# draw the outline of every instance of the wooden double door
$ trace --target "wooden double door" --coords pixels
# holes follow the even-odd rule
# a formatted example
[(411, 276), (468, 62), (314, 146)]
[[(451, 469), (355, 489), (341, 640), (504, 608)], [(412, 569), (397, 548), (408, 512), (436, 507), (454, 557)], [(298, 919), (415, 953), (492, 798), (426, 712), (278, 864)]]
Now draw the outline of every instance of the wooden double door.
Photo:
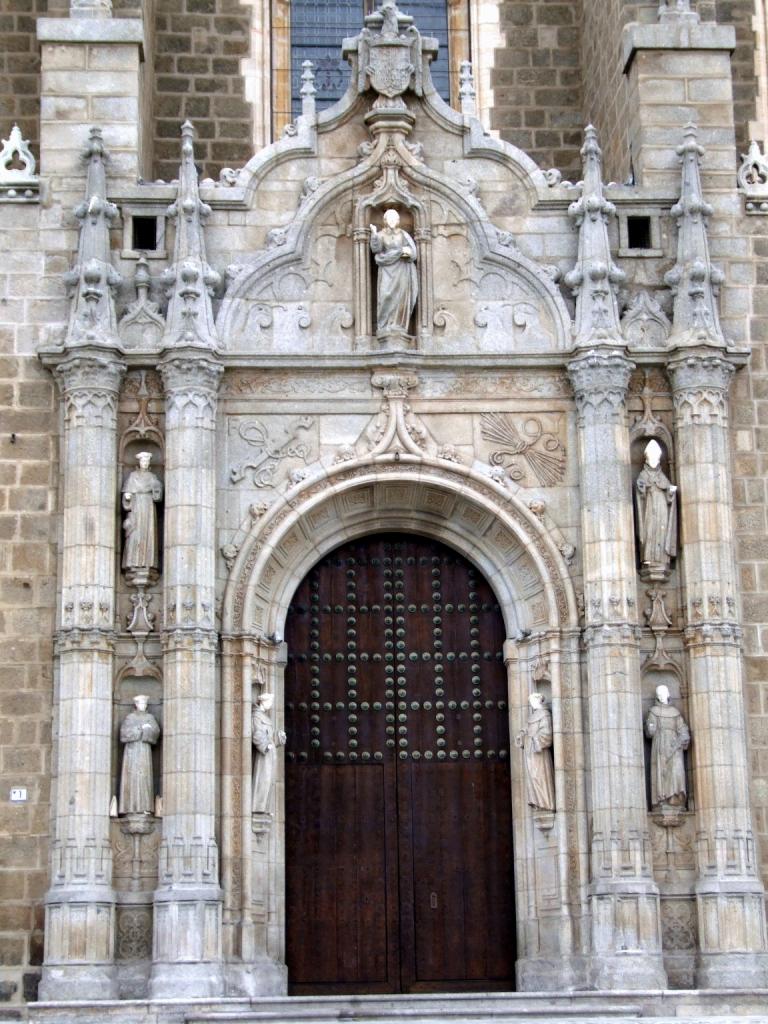
[(514, 987), (515, 927), (506, 675), (502, 659), (503, 621), (492, 591), (478, 570), (451, 549), (422, 537), (389, 534), (372, 536), (339, 547), (312, 570), (296, 592), (285, 629), (289, 655), (286, 677), (286, 855), (287, 957), (291, 993), (365, 993), (510, 989)]

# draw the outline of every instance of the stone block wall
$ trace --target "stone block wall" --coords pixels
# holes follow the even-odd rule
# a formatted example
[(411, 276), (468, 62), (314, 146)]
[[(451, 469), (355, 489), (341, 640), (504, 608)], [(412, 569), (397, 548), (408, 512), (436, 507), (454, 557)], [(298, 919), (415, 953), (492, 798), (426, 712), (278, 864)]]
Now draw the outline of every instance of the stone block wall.
[[(64, 270), (65, 260), (53, 254), (47, 258), (40, 250), (40, 207), (20, 205), (4, 208), (4, 242), (15, 255), (4, 263), (0, 283), (0, 569), (0, 889), (0, 1001), (34, 999), (43, 951), (43, 897), (47, 887), (51, 756), (52, 658), (55, 589), (58, 403), (50, 374), (43, 369), (34, 353), (39, 329), (31, 325), (53, 319), (62, 307), (52, 296), (61, 286), (47, 275)], [(26, 787), (27, 802), (10, 802), (11, 787)]]
[(0, 131), (5, 138), (14, 121), (20, 125), (24, 137), (30, 140), (34, 152), (38, 151), (39, 131), (40, 60), (35, 30), (36, 18), (48, 13), (48, 0), (5, 0), (0, 9)]
[(745, 259), (738, 269), (746, 284), (750, 284), (751, 304), (749, 325), (752, 353), (749, 367), (735, 377), (731, 407), (732, 427), (733, 479), (739, 577), (741, 593), (746, 661), (745, 697), (752, 780), (752, 797), (755, 826), (759, 839), (763, 878), (768, 884), (768, 489), (768, 273), (765, 266), (768, 253), (768, 217), (744, 218)]
[(496, 51), (494, 68), (491, 75), (495, 104), (491, 117), (491, 128), (498, 130), (501, 138), (523, 149), (543, 167), (558, 167), (566, 177), (580, 177), (579, 153), (583, 120), (581, 111), (582, 79), (580, 64), (580, 3), (543, 0), (500, 0), (500, 28), (506, 37), (507, 47)]
[(237, 0), (157, 0), (155, 22), (155, 175), (170, 180), (178, 174), (179, 128), (186, 117), (193, 121), (197, 132), (196, 156), (206, 175), (217, 177), (222, 166), (242, 166), (252, 155), (251, 109), (245, 98), (239, 60), (248, 56), (250, 10)]

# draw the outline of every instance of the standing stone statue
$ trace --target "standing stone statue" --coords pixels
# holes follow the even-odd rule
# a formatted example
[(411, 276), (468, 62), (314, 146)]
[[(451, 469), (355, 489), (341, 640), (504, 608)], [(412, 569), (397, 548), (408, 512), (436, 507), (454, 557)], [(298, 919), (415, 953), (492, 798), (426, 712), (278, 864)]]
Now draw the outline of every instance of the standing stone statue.
[(661, 684), (656, 689), (656, 702), (647, 715), (645, 723), (645, 734), (652, 739), (651, 758), (651, 802), (653, 809), (660, 809), (665, 806), (681, 808), (685, 806), (687, 788), (683, 753), (690, 745), (690, 732), (682, 714), (669, 703), (670, 696), (668, 686)]
[(162, 484), (155, 474), (150, 471), (151, 453), (141, 451), (137, 456), (138, 469), (131, 472), (126, 481), (122, 493), (122, 506), (128, 513), (124, 521), (125, 541), (122, 563), (127, 575), (135, 578), (137, 582), (146, 582), (151, 572), (158, 569), (158, 540), (156, 504), (162, 498)]
[(534, 692), (529, 697), (530, 710), (526, 729), (519, 732), (515, 744), (523, 749), (527, 781), (528, 804), (536, 809), (553, 812), (555, 808), (554, 768), (551, 748), (553, 741), (552, 715), (544, 705), (544, 696), (540, 693)]
[(252, 741), (254, 749), (253, 777), (252, 782), (252, 813), (268, 813), (275, 774), (277, 747), (286, 744), (286, 732), (275, 730), (271, 715), (274, 698), (272, 693), (264, 692), (255, 700), (252, 713)]
[(148, 696), (143, 694), (133, 697), (134, 710), (127, 715), (120, 728), (120, 740), (124, 745), (119, 800), (119, 814), (153, 814), (155, 803), (152, 762), (152, 746), (157, 743), (160, 735), (160, 727), (154, 716), (147, 710)]
[(677, 533), (676, 486), (672, 485), (660, 466), (662, 450), (656, 440), (651, 440), (645, 448), (645, 463), (636, 481), (636, 502), (641, 561), (641, 574), (645, 579), (664, 580), (669, 576), (670, 561), (677, 551)]
[(409, 324), (418, 295), (418, 278), (416, 269), (417, 251), (413, 238), (399, 226), (400, 218), (397, 210), (387, 209), (383, 216), (385, 226), (379, 233), (375, 225), (371, 225), (370, 245), (378, 268), (377, 283), (377, 335), (408, 335)]

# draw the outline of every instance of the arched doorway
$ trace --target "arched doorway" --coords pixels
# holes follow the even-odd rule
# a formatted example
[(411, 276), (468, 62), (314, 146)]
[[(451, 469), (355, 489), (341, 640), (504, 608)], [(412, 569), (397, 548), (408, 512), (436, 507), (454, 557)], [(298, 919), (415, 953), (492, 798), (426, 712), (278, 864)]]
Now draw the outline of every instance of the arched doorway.
[(346, 543), (317, 563), (297, 588), (286, 621), (285, 725), (288, 736), (285, 775), (287, 951), (290, 990), (296, 994), (513, 989), (514, 985), (515, 926), (506, 670), (501, 659), (505, 628), (494, 593), (480, 572), (454, 550), (438, 542), (411, 534), (377, 534)]

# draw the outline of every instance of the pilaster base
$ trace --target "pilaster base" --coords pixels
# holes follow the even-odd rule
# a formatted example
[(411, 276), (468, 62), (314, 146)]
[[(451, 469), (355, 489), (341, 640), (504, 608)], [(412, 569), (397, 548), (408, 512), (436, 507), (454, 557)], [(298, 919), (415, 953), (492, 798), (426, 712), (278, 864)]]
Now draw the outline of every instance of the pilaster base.
[(699, 953), (697, 957), (696, 974), (696, 988), (701, 989), (726, 989), (755, 990), (768, 988), (768, 954), (748, 952)]
[(592, 944), (593, 952), (590, 985), (599, 990), (632, 989), (667, 989), (667, 978), (663, 963), (660, 923), (660, 908), (658, 891), (652, 882), (627, 880), (623, 885), (618, 883), (604, 883), (594, 886), (591, 899), (592, 919)]
[(44, 965), (38, 992), (38, 1001), (72, 1002), (118, 998), (115, 964), (67, 964), (65, 965)]
[(149, 987), (149, 998), (207, 998), (224, 994), (224, 977), (222, 961), (222, 909), (221, 892), (218, 886), (162, 889), (155, 892), (154, 911), (154, 958)]
[(588, 987), (588, 959), (578, 956), (564, 956), (552, 958), (536, 957), (518, 959), (516, 966), (517, 992), (567, 992), (582, 991)]
[(279, 996), (287, 994), (288, 977), (286, 965), (265, 956), (256, 958), (250, 963), (230, 963), (225, 966), (227, 996), (243, 996), (248, 997)]
[(668, 987), (667, 978), (661, 954), (641, 951), (619, 951), (609, 955), (601, 954), (593, 959), (590, 975), (590, 987), (601, 991), (622, 990), (662, 990)]
[(224, 992), (224, 977), (222, 964), (214, 962), (191, 963), (187, 962), (164, 963), (154, 962), (149, 985), (149, 999), (202, 999), (222, 996)]

